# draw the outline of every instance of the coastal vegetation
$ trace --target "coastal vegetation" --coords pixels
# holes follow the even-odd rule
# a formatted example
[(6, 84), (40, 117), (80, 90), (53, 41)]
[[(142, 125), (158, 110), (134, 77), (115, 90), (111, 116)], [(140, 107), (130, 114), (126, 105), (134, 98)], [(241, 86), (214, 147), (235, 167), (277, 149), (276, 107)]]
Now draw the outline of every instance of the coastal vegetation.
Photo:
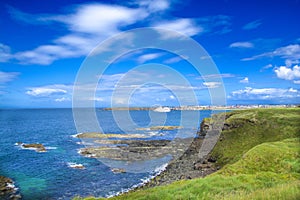
[[(159, 186), (151, 188), (141, 188), (119, 196), (114, 197), (111, 199), (295, 199), (299, 199), (300, 195), (300, 158), (299, 154), (300, 150), (300, 108), (274, 108), (270, 109), (261, 109), (241, 110), (225, 113), (225, 123), (220, 137), (216, 145), (210, 154), (209, 159), (214, 161), (214, 165), (221, 169), (216, 172), (209, 175), (204, 178), (197, 178), (190, 180), (180, 180), (167, 185)], [(204, 119), (208, 126), (212, 119)], [(86, 200), (95, 199), (89, 196)]]

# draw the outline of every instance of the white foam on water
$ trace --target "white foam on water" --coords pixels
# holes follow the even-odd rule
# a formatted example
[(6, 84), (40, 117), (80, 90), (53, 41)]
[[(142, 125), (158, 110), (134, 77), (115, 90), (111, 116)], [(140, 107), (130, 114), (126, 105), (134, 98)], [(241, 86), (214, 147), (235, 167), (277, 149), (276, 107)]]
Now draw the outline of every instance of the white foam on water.
[(49, 150), (53, 150), (57, 149), (57, 147), (53, 147), (49, 146), (50, 147), (45, 147), (45, 149)]
[(72, 168), (83, 169), (85, 168), (83, 164), (71, 162), (69, 162), (67, 163), (68, 167)]
[(78, 134), (79, 135), (83, 133), (77, 133), (73, 135), (71, 135), (71, 137), (76, 138), (77, 138)]
[(105, 196), (106, 198), (110, 198), (115, 196), (119, 196), (120, 195), (128, 192), (134, 189), (142, 186), (146, 184), (152, 180), (150, 179), (152, 179), (159, 175), (164, 171), (165, 171), (167, 166), (168, 166), (168, 163), (166, 163), (154, 169), (153, 174), (148, 177), (144, 178), (146, 179), (141, 179), (141, 182), (137, 184), (136, 184), (129, 188), (122, 188), (121, 191), (117, 192), (112, 192)]

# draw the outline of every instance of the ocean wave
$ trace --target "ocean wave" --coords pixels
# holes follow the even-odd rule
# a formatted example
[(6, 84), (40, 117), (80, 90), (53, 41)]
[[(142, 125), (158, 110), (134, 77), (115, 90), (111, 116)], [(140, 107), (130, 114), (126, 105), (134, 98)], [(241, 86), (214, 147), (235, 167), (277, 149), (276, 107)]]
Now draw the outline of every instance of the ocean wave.
[(132, 187), (123, 189), (122, 187), (121, 191), (115, 192), (111, 192), (107, 195), (104, 197), (109, 198), (116, 196), (118, 196), (122, 194), (127, 193), (130, 191), (140, 187), (146, 184), (152, 180), (150, 179), (152, 179), (159, 175), (164, 171), (165, 171), (167, 166), (168, 166), (168, 163), (166, 163), (158, 167), (153, 170), (152, 174), (151, 174), (147, 177), (143, 179), (140, 179), (141, 182), (132, 186)]
[(67, 163), (68, 167), (78, 169), (85, 169), (85, 166), (84, 165), (79, 163), (80, 164), (72, 162), (69, 162)]
[(45, 149), (50, 150), (54, 150), (58, 148), (59, 147), (54, 147), (48, 146), (50, 147), (45, 147)]
[(13, 189), (15, 191), (19, 190), (18, 189), (14, 184), (15, 183), (7, 183), (6, 186), (6, 188)]
[(76, 138), (77, 138), (78, 134), (79, 135), (83, 133), (78, 133), (71, 135), (71, 137)]

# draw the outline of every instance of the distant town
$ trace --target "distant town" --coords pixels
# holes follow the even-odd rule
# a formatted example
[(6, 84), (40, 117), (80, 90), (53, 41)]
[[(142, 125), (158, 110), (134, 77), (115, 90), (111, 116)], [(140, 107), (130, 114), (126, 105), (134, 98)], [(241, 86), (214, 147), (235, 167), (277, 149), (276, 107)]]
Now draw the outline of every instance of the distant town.
[(210, 105), (194, 106), (169, 106), (149, 107), (123, 107), (103, 108), (99, 108), (102, 110), (151, 110), (159, 112), (168, 112), (172, 110), (226, 110), (245, 109), (265, 108), (291, 108), (300, 107), (300, 104), (296, 104), (276, 105), (257, 104), (255, 104), (257, 105), (232, 105), (214, 106)]

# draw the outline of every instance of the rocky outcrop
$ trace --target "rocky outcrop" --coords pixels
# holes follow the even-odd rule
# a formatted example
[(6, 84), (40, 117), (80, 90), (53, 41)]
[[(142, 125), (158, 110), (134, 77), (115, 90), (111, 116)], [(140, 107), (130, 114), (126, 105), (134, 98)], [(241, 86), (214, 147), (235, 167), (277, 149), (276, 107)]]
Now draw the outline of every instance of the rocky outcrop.
[(166, 130), (170, 130), (181, 129), (184, 127), (180, 126), (151, 126), (153, 127), (143, 128), (137, 128), (137, 130), (164, 130), (162, 131)]
[(20, 142), (16, 144), (18, 145), (25, 149), (32, 149), (36, 151), (37, 152), (45, 152), (47, 151), (44, 145), (43, 144), (35, 143), (30, 144), (20, 143)]
[(199, 151), (201, 147), (203, 139), (199, 137), (194, 139), (190, 146), (185, 152), (184, 154), (177, 159), (171, 161), (164, 171), (159, 175), (154, 178), (144, 185), (142, 188), (146, 188), (153, 187), (160, 185), (165, 185), (173, 182), (179, 180), (186, 179), (190, 179), (194, 178), (203, 177), (216, 171), (217, 169), (214, 167), (213, 160), (204, 159), (201, 163), (199, 160)]
[(126, 173), (126, 170), (122, 168), (113, 168), (110, 170), (114, 173)]
[[(218, 130), (218, 129), (223, 131), (237, 128), (241, 127), (245, 124), (251, 124), (255, 125), (257, 122), (255, 115), (239, 117), (235, 117), (237, 116), (231, 112), (227, 113), (221, 113), (213, 115), (211, 118), (206, 118), (201, 122), (200, 127), (197, 133), (200, 137), (203, 137), (207, 135), (208, 131), (214, 130)], [(237, 111), (234, 113), (238, 113)]]
[(17, 189), (14, 185), (14, 182), (10, 179), (6, 177), (2, 176), (0, 176), (0, 199), (7, 200), (16, 200), (21, 199), (21, 196), (17, 193)]
[(132, 161), (142, 161), (151, 159), (160, 158), (169, 155), (183, 154), (186, 148), (191, 141), (191, 139), (175, 139), (171, 141), (169, 140), (96, 140), (95, 142), (102, 144), (106, 144), (106, 146), (94, 147), (89, 147), (80, 149), (79, 153), (84, 156), (88, 157), (99, 158), (107, 158), (115, 160)]
[(76, 135), (75, 137), (80, 138), (145, 138), (148, 137), (142, 134), (122, 134), (106, 133), (108, 134), (93, 132), (88, 132), (86, 133), (81, 133)]

